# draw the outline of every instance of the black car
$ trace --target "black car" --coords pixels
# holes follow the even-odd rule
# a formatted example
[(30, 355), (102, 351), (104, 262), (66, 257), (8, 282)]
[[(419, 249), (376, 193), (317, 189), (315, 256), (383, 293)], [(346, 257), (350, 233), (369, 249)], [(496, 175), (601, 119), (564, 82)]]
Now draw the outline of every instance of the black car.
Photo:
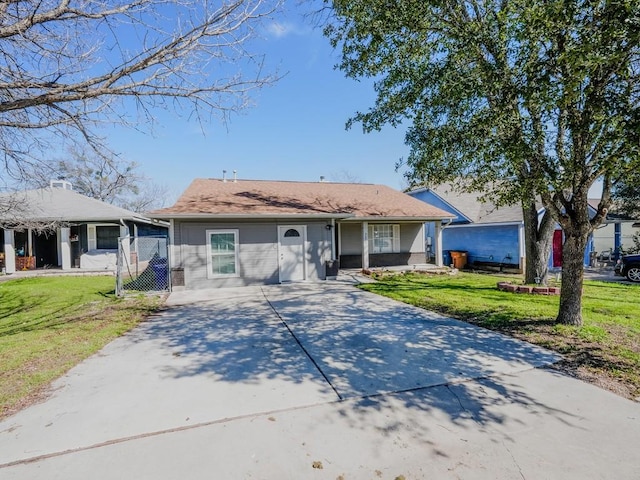
[(640, 282), (640, 254), (636, 254), (632, 255), (626, 255), (621, 258), (618, 262), (615, 267), (615, 271), (616, 275), (625, 276), (631, 281), (636, 282)]

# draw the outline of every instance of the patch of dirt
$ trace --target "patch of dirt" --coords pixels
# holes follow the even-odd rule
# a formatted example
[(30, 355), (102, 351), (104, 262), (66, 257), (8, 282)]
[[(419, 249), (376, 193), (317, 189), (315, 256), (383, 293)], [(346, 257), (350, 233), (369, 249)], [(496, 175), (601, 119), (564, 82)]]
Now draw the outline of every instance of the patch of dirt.
[[(563, 360), (548, 368), (556, 370), (634, 401), (640, 402), (640, 374), (637, 363), (618, 354), (615, 348), (596, 342), (589, 341), (576, 335), (563, 335), (555, 331), (552, 323), (539, 323), (532, 321), (522, 328), (510, 326), (490, 326), (470, 319), (466, 319), (469, 323), (473, 323), (554, 351), (564, 356)], [(636, 342), (632, 342), (624, 331), (613, 324), (606, 330), (610, 338), (609, 344), (623, 347), (636, 353), (640, 353), (640, 345)]]
[(15, 402), (10, 405), (0, 405), (0, 420), (1, 421), (13, 415), (26, 408), (44, 401), (49, 398), (54, 390), (50, 384), (47, 384), (30, 393), (29, 395), (22, 397), (19, 401)]
[(637, 389), (633, 386), (612, 377), (605, 372), (592, 370), (577, 363), (573, 363), (568, 361), (563, 361), (551, 366), (550, 368), (564, 373), (581, 380), (595, 385), (623, 397), (636, 401), (640, 401), (640, 397), (637, 396)]

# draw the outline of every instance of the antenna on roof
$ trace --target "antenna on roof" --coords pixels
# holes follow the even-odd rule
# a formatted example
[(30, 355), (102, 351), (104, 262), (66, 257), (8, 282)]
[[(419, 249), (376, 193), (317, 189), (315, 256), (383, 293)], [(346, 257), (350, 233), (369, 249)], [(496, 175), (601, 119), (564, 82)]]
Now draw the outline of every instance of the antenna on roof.
[(225, 170), (223, 170), (223, 175), (222, 180), (225, 184), (226, 182), (226, 175), (227, 171)]
[(233, 182), (236, 183), (237, 181), (237, 170), (234, 169), (233, 172)]

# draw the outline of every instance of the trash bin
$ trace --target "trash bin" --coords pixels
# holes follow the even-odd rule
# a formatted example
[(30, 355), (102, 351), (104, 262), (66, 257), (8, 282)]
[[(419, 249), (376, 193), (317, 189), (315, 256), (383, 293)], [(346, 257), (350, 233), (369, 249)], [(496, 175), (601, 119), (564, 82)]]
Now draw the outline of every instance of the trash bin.
[(167, 289), (168, 285), (168, 266), (167, 259), (161, 259), (161, 258), (154, 261), (152, 265), (155, 281), (155, 288), (158, 290), (163, 290)]
[(450, 253), (448, 250), (444, 250), (446, 251), (443, 251), (443, 265), (446, 266), (450, 266), (451, 264), (451, 258)]
[(465, 251), (450, 251), (452, 260), (455, 269), (462, 269), (466, 266), (467, 262), (467, 252)]
[(325, 262), (325, 272), (326, 277), (335, 277), (338, 275), (339, 269), (339, 261), (337, 260), (329, 260)]

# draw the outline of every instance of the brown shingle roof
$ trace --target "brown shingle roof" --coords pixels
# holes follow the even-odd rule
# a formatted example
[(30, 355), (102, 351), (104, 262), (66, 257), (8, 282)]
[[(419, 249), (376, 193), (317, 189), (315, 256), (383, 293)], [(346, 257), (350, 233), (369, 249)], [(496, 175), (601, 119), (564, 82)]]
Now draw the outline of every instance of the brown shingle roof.
[(339, 218), (381, 218), (434, 219), (451, 218), (451, 214), (383, 185), (321, 182), (302, 182), (253, 180), (223, 181), (219, 179), (195, 179), (178, 200), (174, 206), (152, 212), (148, 215), (157, 218), (164, 218), (198, 216), (288, 216), (292, 215), (309, 216), (331, 216)]

